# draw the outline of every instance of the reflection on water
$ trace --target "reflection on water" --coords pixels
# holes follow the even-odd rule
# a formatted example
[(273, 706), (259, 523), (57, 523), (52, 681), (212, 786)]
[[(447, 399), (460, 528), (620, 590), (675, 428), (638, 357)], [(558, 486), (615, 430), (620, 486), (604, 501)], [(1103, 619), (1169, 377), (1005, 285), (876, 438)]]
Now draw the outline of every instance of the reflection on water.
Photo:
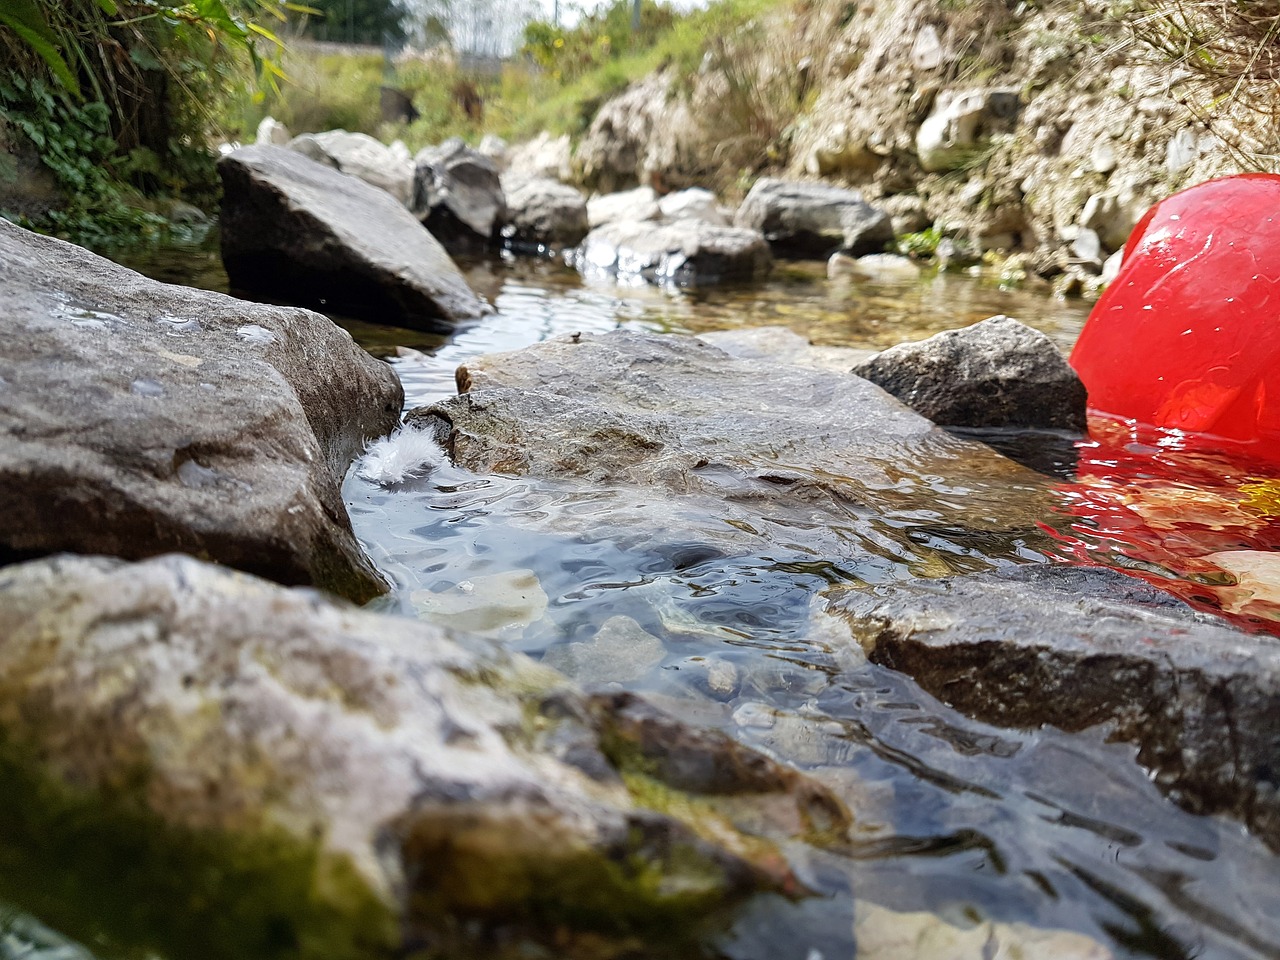
[[(357, 533), (398, 589), (384, 607), (489, 634), (596, 685), (636, 690), (690, 722), (715, 727), (819, 777), (846, 800), (857, 820), (853, 847), (844, 853), (792, 849), (805, 881), (825, 895), (799, 904), (760, 902), (718, 944), (725, 956), (766, 960), (919, 957), (941, 930), (980, 932), (958, 956), (1262, 958), (1280, 956), (1280, 888), (1276, 858), (1232, 822), (1187, 814), (1158, 793), (1136, 762), (1134, 747), (1108, 743), (1105, 728), (1071, 736), (1051, 730), (1009, 731), (975, 723), (928, 696), (906, 677), (867, 663), (844, 625), (824, 612), (823, 592), (835, 584), (880, 584), (1030, 562), (1046, 562), (1086, 521), (1072, 502), (1076, 454), (1069, 440), (1006, 436), (998, 440), (1018, 459), (1046, 472), (1045, 491), (1058, 482), (1068, 505), (1064, 517), (1045, 509), (1045, 528), (943, 521), (924, 512), (864, 511), (816, 533), (747, 505), (652, 491), (475, 475), (451, 467), (388, 491), (350, 475), (343, 490)], [(467, 265), (469, 280), (499, 308), (496, 315), (447, 339), (351, 323), (358, 340), (396, 365), (413, 407), (451, 395), (456, 364), (480, 353), (514, 349), (551, 336), (628, 327), (682, 332), (783, 323), (820, 344), (875, 348), (1005, 312), (1033, 324), (1067, 347), (1080, 329), (1085, 308), (949, 276), (898, 285), (828, 282), (818, 265), (785, 266), (767, 285), (689, 294), (584, 281), (555, 262), (497, 260)], [(997, 501), (1009, 493), (994, 480), (951, 495)], [(919, 923), (934, 924), (907, 948), (901, 939)], [(1078, 933), (1106, 947), (1102, 952), (1080, 952)], [(902, 482), (927, 486), (937, 479), (907, 476)], [(216, 286), (214, 271), (196, 278)]]

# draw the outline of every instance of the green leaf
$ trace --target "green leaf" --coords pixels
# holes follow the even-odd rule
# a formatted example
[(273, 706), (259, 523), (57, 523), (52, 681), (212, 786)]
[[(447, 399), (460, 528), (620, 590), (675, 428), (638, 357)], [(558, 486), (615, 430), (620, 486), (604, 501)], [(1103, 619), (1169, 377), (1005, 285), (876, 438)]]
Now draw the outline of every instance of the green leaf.
[(114, 0), (96, 0), (97, 5), (109, 16), (115, 16), (118, 12), (118, 7)]
[[(46, 64), (62, 86), (77, 98), (81, 96), (80, 85), (55, 45), (56, 41), (46, 25), (41, 22), (40, 29), (35, 29), (19, 21), (13, 16), (14, 10), (0, 9), (0, 23), (8, 27), (22, 39)], [(16, 1), (21, 7), (21, 0)]]

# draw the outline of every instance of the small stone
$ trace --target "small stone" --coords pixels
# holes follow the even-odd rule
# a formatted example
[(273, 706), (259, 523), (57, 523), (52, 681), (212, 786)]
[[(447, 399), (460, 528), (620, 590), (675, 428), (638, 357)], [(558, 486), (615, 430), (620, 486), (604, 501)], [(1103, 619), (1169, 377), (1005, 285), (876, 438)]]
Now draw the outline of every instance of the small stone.
[(614, 616), (605, 621), (590, 640), (551, 647), (543, 657), (543, 662), (587, 686), (631, 682), (641, 678), (664, 659), (666, 651), (663, 641), (646, 631), (634, 620), (625, 616)]
[(460, 630), (487, 636), (520, 635), (526, 627), (542, 618), (548, 606), (548, 598), (534, 572), (525, 568), (488, 575), (472, 577), (442, 591), (417, 590), (410, 593), (410, 599), (419, 615), (426, 619)]
[(1085, 389), (1053, 342), (1045, 335), (1007, 316), (997, 316), (960, 330), (947, 331), (921, 341), (897, 345), (854, 367), (852, 372), (874, 382), (929, 419), (943, 425), (979, 427), (1019, 426), (1083, 430), (1085, 425)]

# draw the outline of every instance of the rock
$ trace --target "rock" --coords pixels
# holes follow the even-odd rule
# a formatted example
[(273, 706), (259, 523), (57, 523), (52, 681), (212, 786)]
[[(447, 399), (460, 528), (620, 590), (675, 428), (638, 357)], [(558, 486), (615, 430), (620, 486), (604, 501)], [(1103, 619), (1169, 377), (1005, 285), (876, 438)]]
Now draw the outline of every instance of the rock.
[(976, 89), (958, 92), (946, 91), (939, 96), (932, 112), (921, 125), (916, 135), (916, 150), (920, 167), (927, 172), (934, 172), (958, 169), (966, 165), (981, 146), (982, 141), (1001, 126), (1010, 124), (1016, 117), (1021, 106), (1020, 94), (1014, 89)]
[(1085, 429), (1085, 388), (1051, 340), (1045, 335), (1009, 317), (997, 316), (963, 329), (943, 332), (921, 341), (896, 345), (855, 366), (852, 372), (880, 386), (923, 415), (941, 425), (979, 427), (1018, 426), (1080, 430)]
[(651, 283), (684, 286), (707, 286), (729, 281), (758, 279), (768, 274), (772, 261), (769, 246), (759, 232), (689, 220), (666, 224), (620, 221), (592, 230), (573, 257), (575, 265), (584, 273), (614, 275), (620, 278), (639, 278)]
[(895, 237), (907, 234), (922, 232), (933, 225), (933, 220), (928, 214), (922, 201), (916, 195), (900, 194), (883, 198), (877, 201), (879, 208), (889, 215)]
[[(931, 515), (964, 527), (1033, 529), (1043, 516), (1043, 480), (980, 444), (950, 436), (859, 377), (762, 360), (736, 359), (697, 339), (621, 331), (556, 339), (520, 351), (470, 360), (458, 370), (459, 396), (409, 413), (408, 422), (435, 433), (456, 464), (477, 471), (636, 486), (652, 502), (655, 490), (679, 493), (645, 509), (650, 516), (697, 495), (715, 502), (718, 517), (741, 506), (752, 544), (765, 535), (759, 512), (803, 523), (806, 543), (832, 555), (861, 550), (822, 526), (846, 523), (851, 503), (870, 510), (928, 509)], [(933, 495), (930, 483), (904, 481), (910, 476), (942, 477), (971, 489), (963, 503), (949, 503)], [(787, 543), (795, 543), (794, 529), (786, 527)]]
[(542, 618), (548, 605), (548, 598), (532, 570), (520, 569), (467, 579), (443, 591), (417, 590), (410, 594), (410, 599), (417, 613), (423, 618), (458, 631), (498, 638), (522, 632), (524, 628)]
[(349, 133), (343, 129), (313, 134), (303, 134), (288, 143), (289, 148), (318, 162), (323, 163), (362, 180), (389, 193), (404, 206), (410, 202), (413, 185), (413, 168), (404, 157), (371, 136), (361, 133)]
[(483, 246), (495, 239), (507, 216), (506, 202), (497, 167), (491, 159), (466, 146), (460, 139), (454, 138), (446, 143), (420, 151), (415, 159), (412, 209), (433, 235), (448, 247), (468, 247)]
[(64, 551), (110, 554), (135, 559), (171, 551), (188, 552), (289, 584), (312, 584), (362, 601), (386, 590), (354, 538), (338, 488), (347, 467), (368, 439), (389, 431), (397, 422), (404, 394), (391, 368), (371, 358), (328, 319), (304, 310), (247, 303), (220, 294), (157, 283), (75, 246), (33, 234), (0, 220), (0, 326), (5, 344), (0, 365), (0, 556), (9, 560)]
[(377, 323), (444, 332), (463, 322), (476, 319), (491, 311), (471, 290), (447, 254), (413, 216), (385, 192), (282, 148), (256, 146), (238, 149), (220, 159), (219, 169), (224, 185), (221, 224), (222, 257), (233, 287), (277, 298), (340, 309)]
[(1108, 251), (1122, 250), (1142, 211), (1138, 210), (1131, 204), (1124, 204), (1114, 192), (1090, 195), (1083, 208), (1079, 220), (1080, 227), (1095, 231), (1103, 247)]
[(256, 131), (255, 143), (277, 146), (287, 146), (292, 138), (287, 126), (267, 115), (259, 124)]
[(639, 222), (643, 221), (658, 220), (662, 215), (655, 191), (651, 187), (643, 186), (630, 190), (616, 193), (592, 196), (587, 202), (588, 220), (591, 229), (621, 221)]
[(1089, 166), (1094, 172), (1106, 175), (1111, 173), (1118, 167), (1118, 161), (1114, 144), (1108, 139), (1103, 139), (1096, 142), (1090, 152), (1089, 159)]
[(872, 254), (855, 258), (843, 253), (836, 252), (828, 261), (827, 274), (830, 279), (848, 277), (885, 282), (919, 279), (921, 267), (910, 258), (895, 254)]
[(737, 226), (762, 231), (777, 255), (802, 257), (825, 257), (838, 248), (853, 256), (882, 251), (893, 238), (892, 223), (887, 215), (865, 203), (857, 192), (823, 184), (762, 178), (754, 184), (738, 211), (734, 221)]
[(1095, 231), (1086, 227), (1078, 227), (1071, 243), (1071, 251), (1079, 265), (1094, 271), (1101, 271), (1104, 254), (1101, 240)]
[(1056, 960), (1113, 960), (1114, 954), (1108, 948), (1084, 934), (1066, 930), (1039, 928), (1026, 923), (983, 920), (956, 925), (928, 912), (899, 912), (862, 900), (856, 902), (853, 932), (858, 948), (858, 960), (1012, 960), (1016, 958), (1052, 958)]
[(844, 347), (816, 346), (787, 327), (777, 326), (766, 326), (716, 331), (700, 334), (698, 338), (734, 357), (753, 360), (768, 360), (818, 369), (845, 372), (852, 365), (874, 355), (875, 351)]
[(661, 216), (666, 220), (673, 221), (692, 219), (715, 225), (728, 226), (730, 221), (721, 210), (715, 195), (711, 191), (699, 188), (691, 188), (668, 194), (657, 201)]
[(831, 609), (847, 618), (873, 661), (907, 673), (933, 695), (987, 723), (1033, 728), (1046, 723), (1071, 731), (1107, 724), (1109, 737), (1138, 744), (1138, 759), (1181, 804), (1201, 813), (1226, 812), (1241, 818), (1273, 849), (1280, 849), (1280, 795), (1276, 783), (1275, 759), (1280, 753), (1280, 639), (1236, 631), (1210, 616), (1195, 614), (1178, 600), (1134, 578), (1113, 571), (1055, 566), (1024, 566), (997, 573), (947, 579), (924, 586), (898, 585), (844, 593)]
[(870, 149), (864, 141), (850, 133), (844, 123), (837, 123), (825, 131), (813, 146), (805, 163), (805, 171), (813, 175), (823, 177), (850, 174), (866, 174), (874, 172), (884, 159)]
[(578, 245), (589, 232), (587, 202), (576, 188), (548, 178), (520, 179), (505, 177), (503, 183), (507, 207), (507, 221), (500, 233), (506, 242), (518, 247), (525, 245), (556, 247)]
[(486, 134), (481, 140), (477, 148), (477, 152), (491, 160), (500, 171), (506, 169), (509, 158), (510, 149), (506, 141), (501, 137), (494, 134)]
[[(100, 558), (57, 558), (0, 569), (0, 854), (8, 867), (0, 891), (71, 935), (108, 932), (128, 953), (223, 958), (281, 955), (308, 958), (393, 957), (413, 949), (438, 956), (485, 955), (495, 933), (540, 955), (554, 942), (557, 956), (581, 959), (611, 936), (663, 939), (758, 890), (803, 893), (774, 842), (790, 838), (839, 843), (851, 820), (839, 801), (809, 779), (715, 733), (693, 731), (631, 697), (585, 699), (551, 671), (475, 638), (462, 645), (433, 625), (329, 604), (310, 591), (294, 591), (172, 555), (135, 566)], [(666, 765), (651, 762), (654, 730), (679, 748)]]
[(1119, 274), (1124, 257), (1123, 249), (1119, 249), (1108, 256), (1102, 267), (1101, 274), (1099, 279), (1103, 285), (1108, 285), (1114, 281)]
[(614, 616), (605, 621), (589, 640), (564, 644), (549, 648), (542, 662), (587, 686), (636, 681), (664, 659), (666, 651), (662, 640), (644, 630), (635, 620), (625, 616)]
[(1196, 132), (1192, 127), (1184, 127), (1175, 134), (1169, 141), (1166, 148), (1165, 169), (1166, 173), (1172, 176), (1177, 174), (1193, 163), (1200, 156), (1200, 142)]
[(553, 138), (545, 131), (532, 140), (511, 148), (505, 171), (514, 176), (529, 178), (548, 178), (564, 181), (570, 180), (572, 173), (571, 161), (572, 147), (568, 134)]

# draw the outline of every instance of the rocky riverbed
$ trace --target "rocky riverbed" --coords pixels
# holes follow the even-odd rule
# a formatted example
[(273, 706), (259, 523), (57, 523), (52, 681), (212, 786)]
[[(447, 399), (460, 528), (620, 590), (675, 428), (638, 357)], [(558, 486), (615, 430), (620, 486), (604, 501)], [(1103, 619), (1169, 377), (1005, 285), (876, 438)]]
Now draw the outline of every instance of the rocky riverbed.
[[(1080, 558), (1063, 547), (1088, 529), (1075, 462), (1088, 454), (1083, 390), (1061, 356), (1080, 318), (1040, 317), (1046, 336), (1010, 318), (1037, 303), (877, 252), (894, 232), (891, 213), (840, 187), (766, 178), (735, 212), (704, 190), (588, 197), (536, 170), (451, 144), (418, 155), (337, 134), (229, 153), (221, 251), (230, 285), (339, 313), (355, 339), (324, 315), (155, 282), (76, 248), (0, 223), (0, 278), (8, 345), (0, 356), (0, 467), (12, 494), (0, 512), (0, 865), (0, 897), (108, 956), (145, 952), (177, 957), (567, 956), (869, 957), (1269, 957), (1279, 949), (1275, 759), (1280, 752), (1280, 647), (1264, 614), (1227, 620), (1250, 581), (1218, 569), (1237, 594), (1191, 608), (1157, 586), (1178, 571), (1125, 562), (1124, 547)], [(1147, 520), (1162, 495), (1222, 507), (1234, 491), (1111, 479)], [(912, 298), (936, 319), (916, 329), (883, 304)], [(0, 944), (58, 942), (25, 919)], [(1162, 516), (1192, 546), (1206, 522)]]

